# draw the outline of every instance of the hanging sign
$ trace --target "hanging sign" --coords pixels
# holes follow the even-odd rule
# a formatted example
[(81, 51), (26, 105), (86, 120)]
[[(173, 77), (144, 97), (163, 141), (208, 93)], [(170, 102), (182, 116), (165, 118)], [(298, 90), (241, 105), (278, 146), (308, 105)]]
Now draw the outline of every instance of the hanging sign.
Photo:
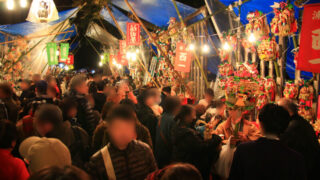
[(33, 1), (30, 8), (28, 16), (26, 20), (31, 22), (38, 23), (46, 23), (52, 21), (58, 20), (59, 18), (58, 12), (53, 0), (33, 0)]
[(127, 48), (127, 44), (126, 40), (119, 40), (119, 50), (120, 54), (125, 54), (126, 48)]
[(124, 66), (127, 66), (128, 64), (128, 60), (126, 59), (126, 55), (124, 54), (120, 54), (120, 50), (118, 53), (118, 63)]
[(69, 65), (73, 65), (74, 63), (74, 56), (75, 55), (71, 54), (67, 57), (69, 58), (66, 60), (66, 64)]
[(129, 46), (134, 45), (132, 46), (138, 45), (136, 46), (140, 45), (140, 24), (138, 23), (127, 23), (127, 46)]
[(52, 42), (53, 43), (47, 43), (47, 45), (46, 50), (47, 48), (48, 64), (51, 65), (56, 65), (58, 64), (57, 51), (57, 44)]
[(320, 73), (320, 4), (312, 4), (310, 5), (305, 5), (304, 8), (303, 16), (301, 33), (299, 55), (298, 53), (297, 69), (316, 73)]
[(65, 62), (68, 58), (69, 54), (69, 43), (61, 43), (60, 46), (60, 60)]
[(176, 71), (183, 72), (190, 72), (191, 59), (191, 55), (189, 51), (187, 51), (186, 45), (183, 43), (179, 42), (177, 43), (176, 54), (175, 63), (174, 67)]
[(110, 59), (109, 53), (104, 53), (103, 56), (102, 60), (101, 58), (101, 63), (104, 64), (108, 63), (109, 61), (109, 57)]
[(154, 77), (155, 72), (158, 62), (158, 58), (154, 56), (155, 57), (152, 57), (151, 63), (149, 69), (151, 76)]

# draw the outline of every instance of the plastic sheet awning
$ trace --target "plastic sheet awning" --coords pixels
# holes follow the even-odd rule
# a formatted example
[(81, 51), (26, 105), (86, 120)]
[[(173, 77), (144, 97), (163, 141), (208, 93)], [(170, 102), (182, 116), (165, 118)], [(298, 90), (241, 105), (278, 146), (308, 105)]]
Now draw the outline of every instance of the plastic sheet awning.
[[(25, 22), (16, 24), (8, 25), (1, 25), (0, 27), (0, 31), (16, 36), (26, 36), (30, 34), (34, 33), (40, 30), (51, 27), (51, 26), (59, 23), (65, 20), (72, 15), (74, 16), (76, 15), (75, 10), (76, 12), (78, 8), (74, 8), (74, 9), (67, 10), (65, 11), (59, 12), (59, 20), (54, 21), (47, 23), (41, 23)], [(0, 33), (0, 42), (3, 42), (4, 40), (4, 35)], [(72, 27), (67, 30), (74, 30), (75, 32), (75, 27), (73, 25)], [(68, 38), (69, 37), (75, 34), (75, 33), (76, 32), (68, 34)]]

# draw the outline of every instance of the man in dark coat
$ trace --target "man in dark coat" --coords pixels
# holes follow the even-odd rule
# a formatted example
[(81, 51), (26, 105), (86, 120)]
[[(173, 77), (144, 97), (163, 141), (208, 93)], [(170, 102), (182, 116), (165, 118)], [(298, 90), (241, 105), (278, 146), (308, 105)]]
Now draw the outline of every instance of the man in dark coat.
[(179, 111), (181, 106), (180, 99), (177, 97), (167, 97), (164, 102), (163, 104), (164, 112), (158, 124), (156, 129), (156, 133), (155, 156), (158, 163), (158, 168), (162, 168), (167, 165), (169, 165), (171, 161), (172, 149), (172, 129), (176, 126), (176, 122), (174, 120), (175, 116), (177, 115)]
[(306, 172), (303, 158), (301, 155), (285, 146), (280, 142), (279, 137), (286, 129), (289, 123), (290, 119), (289, 113), (283, 108), (274, 104), (267, 104), (261, 109), (259, 116), (259, 121), (264, 137), (258, 139), (258, 140), (246, 143), (240, 144), (235, 152), (230, 172), (229, 180), (280, 180), (306, 180)]
[(20, 102), (21, 102), (21, 106), (24, 107), (28, 101), (36, 96), (34, 91), (33, 91), (30, 89), (31, 83), (29, 80), (21, 80), (20, 85), (20, 89), (21, 87), (22, 92), (19, 98)]
[(78, 104), (77, 115), (77, 121), (86, 132), (91, 136), (93, 135), (93, 132), (99, 122), (93, 110), (93, 109), (86, 98), (86, 96), (88, 93), (88, 87), (86, 81), (86, 77), (83, 75), (77, 75), (72, 78), (70, 82), (70, 91), (68, 95), (69, 97), (74, 99), (74, 101)]
[(291, 120), (287, 129), (285, 132), (280, 138), (283, 143), (294, 150), (300, 153), (304, 158), (307, 170), (308, 179), (318, 179), (318, 174), (317, 172), (320, 167), (320, 147), (314, 130), (310, 123), (304, 119), (298, 114), (298, 110), (297, 106), (293, 101), (289, 99), (283, 98), (278, 101), (278, 104), (286, 109), (289, 113), (291, 117)]

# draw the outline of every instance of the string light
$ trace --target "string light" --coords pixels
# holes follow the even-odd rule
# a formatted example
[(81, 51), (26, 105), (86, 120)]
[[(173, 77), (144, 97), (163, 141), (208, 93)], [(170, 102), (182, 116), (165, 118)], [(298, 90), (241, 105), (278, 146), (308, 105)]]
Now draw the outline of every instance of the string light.
[(209, 52), (209, 46), (205, 44), (204, 46), (203, 44), (202, 51), (202, 52), (207, 53)]
[(133, 60), (131, 61), (136, 61), (137, 57), (136, 54), (133, 54), (131, 59)]
[(58, 56), (59, 56), (60, 53), (58, 49), (56, 52), (57, 57)]
[(230, 49), (230, 45), (226, 42), (225, 44), (224, 42), (223, 48), (224, 50), (229, 51)]
[(20, 5), (22, 8), (26, 8), (28, 3), (27, 4), (27, 0), (20, 0)]
[(188, 47), (189, 50), (192, 51), (195, 49), (195, 45), (194, 44), (190, 44)]
[(121, 64), (117, 64), (117, 68), (120, 69), (122, 68), (122, 65)]
[(253, 33), (251, 33), (248, 39), (250, 43), (251, 42), (252, 43), (256, 41), (256, 39)]
[(131, 58), (132, 54), (131, 52), (127, 52), (126, 54), (126, 58), (129, 59)]
[(104, 59), (104, 55), (101, 55), (100, 58), (102, 61)]
[(69, 70), (69, 67), (67, 66), (66, 65), (64, 69), (67, 71)]
[(137, 54), (141, 52), (140, 51), (139, 49), (136, 49), (136, 52)]
[(103, 65), (103, 63), (101, 62), (99, 62), (99, 66), (102, 67)]
[(14, 4), (14, 0), (7, 0), (6, 4), (8, 9), (9, 10), (13, 10), (15, 5)]

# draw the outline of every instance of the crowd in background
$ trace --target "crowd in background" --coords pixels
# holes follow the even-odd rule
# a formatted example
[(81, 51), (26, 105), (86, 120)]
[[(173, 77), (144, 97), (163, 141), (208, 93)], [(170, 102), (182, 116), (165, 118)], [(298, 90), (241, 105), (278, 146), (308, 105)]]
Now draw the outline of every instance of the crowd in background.
[(236, 106), (226, 106), (224, 99), (215, 97), (213, 89), (207, 89), (204, 94), (204, 98), (197, 101), (184, 101), (182, 96), (176, 96), (173, 87), (167, 86), (160, 89), (150, 86), (141, 86), (134, 82), (130, 76), (118, 77), (85, 74), (67, 75), (60, 77), (48, 75), (44, 77), (36, 73), (31, 79), (22, 79), (18, 84), (0, 83), (0, 179), (11, 180), (35, 180), (72, 179), (147, 180), (205, 179), (253, 179), (291, 179), (319, 179), (317, 172), (320, 168), (320, 146), (312, 126), (297, 113), (297, 106), (290, 99), (281, 99), (275, 104), (266, 104), (259, 113), (257, 120), (249, 113)]

